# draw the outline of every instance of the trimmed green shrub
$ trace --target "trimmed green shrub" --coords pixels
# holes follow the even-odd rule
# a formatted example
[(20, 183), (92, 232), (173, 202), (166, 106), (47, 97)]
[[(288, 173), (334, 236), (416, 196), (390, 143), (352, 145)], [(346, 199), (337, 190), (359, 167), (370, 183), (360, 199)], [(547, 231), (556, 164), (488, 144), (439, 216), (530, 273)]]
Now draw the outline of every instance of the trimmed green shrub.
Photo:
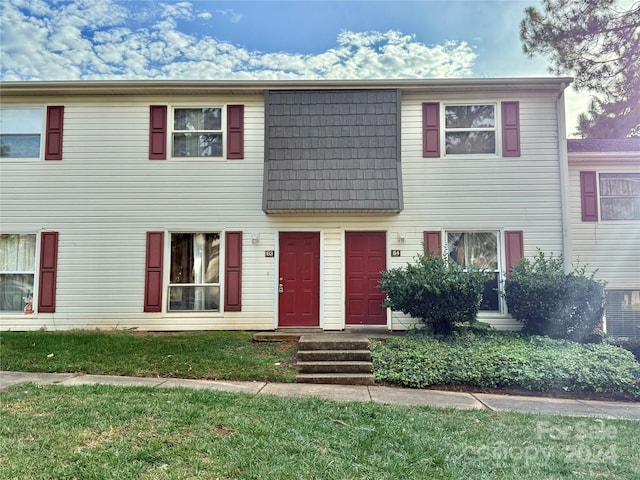
[(418, 255), (413, 263), (408, 263), (405, 267), (392, 269), (383, 272), (379, 287), (385, 292), (387, 298), (382, 305), (420, 319), (431, 328), (435, 334), (449, 334), (459, 325), (475, 321), (481, 301), (484, 283), (488, 278), (488, 274), (471, 268), (466, 270), (457, 264), (438, 257)]
[(640, 398), (640, 366), (631, 353), (621, 348), (606, 344), (581, 344), (565, 340), (554, 340), (547, 337), (523, 335), (519, 333), (494, 331), (479, 336), (468, 331), (455, 333), (446, 337), (437, 337), (417, 332), (382, 342), (373, 342), (371, 348), (376, 380), (417, 388), (422, 388), (432, 385), (461, 385), (485, 388), (511, 387), (541, 392), (556, 390), (568, 392), (592, 392), (625, 395)]
[(588, 341), (595, 327), (600, 324), (604, 310), (604, 283), (586, 276), (584, 267), (579, 268), (568, 274), (564, 274), (563, 257), (545, 257), (544, 253), (539, 251), (537, 256), (532, 260), (524, 259), (512, 269), (511, 276), (506, 279), (504, 293), (509, 311), (514, 318), (524, 323), (523, 333), (547, 336), (558, 339), (567, 339), (580, 342)]
[(616, 345), (629, 351), (633, 354), (638, 362), (640, 362), (640, 339), (630, 339), (626, 340), (616, 339), (611, 341), (611, 345)]

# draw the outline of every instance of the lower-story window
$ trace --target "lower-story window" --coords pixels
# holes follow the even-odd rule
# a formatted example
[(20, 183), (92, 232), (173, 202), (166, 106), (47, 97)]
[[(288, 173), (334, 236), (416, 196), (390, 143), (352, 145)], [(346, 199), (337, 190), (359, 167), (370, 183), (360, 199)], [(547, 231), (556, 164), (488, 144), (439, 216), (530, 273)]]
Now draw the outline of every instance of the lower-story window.
[(501, 311), (499, 292), (501, 276), (498, 252), (498, 236), (496, 232), (447, 232), (447, 254), (449, 259), (464, 267), (472, 267), (479, 270), (483, 270), (492, 273), (491, 278), (485, 282), (482, 301), (480, 311)]
[(219, 233), (171, 233), (171, 251), (169, 287), (169, 311), (220, 311), (220, 282), (219, 277), (220, 237)]
[(21, 312), (32, 308), (33, 302), (35, 270), (35, 257), (36, 235), (32, 234), (23, 235), (13, 234), (1, 234), (0, 239), (0, 312)]
[(616, 337), (640, 338), (640, 290), (606, 290), (606, 328), (609, 335)]

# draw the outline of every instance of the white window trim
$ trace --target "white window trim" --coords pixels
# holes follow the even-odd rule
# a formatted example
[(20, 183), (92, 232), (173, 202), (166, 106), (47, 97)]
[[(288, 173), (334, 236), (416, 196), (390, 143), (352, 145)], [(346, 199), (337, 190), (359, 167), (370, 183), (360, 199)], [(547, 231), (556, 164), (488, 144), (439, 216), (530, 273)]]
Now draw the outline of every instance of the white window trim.
[[(485, 101), (452, 101), (440, 102), (440, 145), (442, 157), (461, 158), (473, 157), (474, 158), (491, 158), (502, 157), (502, 129), (501, 106), (501, 101), (493, 99)], [(456, 106), (473, 106), (476, 105), (491, 105), (494, 107), (495, 123), (494, 129), (484, 128), (447, 129), (446, 125), (446, 118), (445, 111), (447, 107)], [(494, 131), (495, 135), (495, 153), (490, 153), (451, 154), (446, 152), (446, 136), (447, 132), (454, 132), (456, 131), (462, 132), (477, 131)]]
[(496, 236), (497, 269), (489, 272), (498, 274), (498, 310), (479, 310), (478, 317), (494, 317), (497, 315), (504, 316), (508, 316), (508, 313), (505, 299), (503, 298), (506, 264), (506, 260), (504, 250), (504, 228), (497, 229), (487, 228), (476, 228), (472, 229), (456, 228), (446, 228), (441, 231), (442, 256), (445, 260), (449, 260), (448, 249), (448, 233), (494, 233)]
[[(167, 144), (168, 158), (175, 161), (186, 162), (219, 162), (227, 160), (227, 137), (228, 133), (227, 128), (227, 103), (211, 102), (213, 103), (195, 104), (172, 104), (168, 106), (169, 112), (167, 139)], [(186, 131), (180, 130), (174, 130), (175, 109), (201, 109), (203, 108), (219, 108), (221, 111), (221, 123), (222, 145), (222, 152), (221, 156), (190, 157), (182, 156), (174, 156), (174, 133), (181, 133)]]
[[(17, 235), (35, 235), (34, 268), (33, 272), (34, 278), (32, 296), (32, 306), (35, 316), (38, 312), (38, 305), (40, 266), (41, 232), (34, 232), (3, 232), (4, 234)], [(13, 317), (22, 318), (29, 317), (22, 311), (0, 311), (0, 316), (5, 317)], [(26, 272), (16, 271), (6, 271), (1, 274), (31, 274), (31, 271)]]
[[(46, 107), (42, 105), (31, 106), (27, 105), (3, 105), (0, 109), (5, 110), (40, 110), (41, 114), (40, 139), (39, 153), (37, 157), (0, 157), (0, 162), (6, 163), (10, 163), (32, 162), (44, 159), (44, 155), (46, 136)], [(33, 133), (31, 132), (26, 132), (25, 134)]]
[(635, 172), (627, 171), (604, 171), (596, 170), (596, 191), (597, 223), (600, 224), (601, 223), (606, 225), (613, 224), (637, 224), (640, 220), (640, 219), (604, 219), (602, 214), (601, 201), (602, 197), (600, 189), (600, 181), (601, 175), (618, 174), (634, 174)]
[[(196, 317), (219, 318), (224, 317), (225, 279), (225, 266), (226, 250), (226, 229), (208, 229), (186, 228), (178, 229), (164, 229), (165, 236), (163, 258), (163, 277), (162, 304), (161, 315), (164, 317), (179, 317), (192, 318)], [(169, 294), (171, 267), (171, 235), (181, 233), (214, 233), (219, 234), (220, 238), (219, 263), (219, 279), (220, 303), (218, 311), (208, 310), (199, 310), (195, 311), (183, 310), (169, 310)]]

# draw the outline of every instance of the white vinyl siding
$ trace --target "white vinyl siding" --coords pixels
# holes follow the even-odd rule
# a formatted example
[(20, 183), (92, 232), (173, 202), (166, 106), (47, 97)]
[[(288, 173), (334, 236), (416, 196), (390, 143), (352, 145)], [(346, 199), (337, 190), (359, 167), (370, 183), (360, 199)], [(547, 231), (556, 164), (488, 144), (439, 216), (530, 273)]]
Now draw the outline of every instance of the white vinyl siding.
[[(176, 104), (185, 100), (181, 97), (125, 98), (55, 98), (56, 103), (65, 105), (64, 158), (62, 162), (22, 165), (15, 162), (3, 164), (0, 182), (0, 200), (3, 231), (55, 230), (60, 232), (58, 259), (56, 314), (39, 314), (35, 319), (4, 317), (1, 328), (130, 328), (169, 330), (226, 328), (231, 321), (233, 329), (261, 329), (273, 326), (273, 286), (263, 282), (273, 271), (273, 260), (263, 255), (269, 235), (261, 235), (261, 246), (252, 245), (248, 234), (265, 228), (262, 209), (262, 175), (264, 142), (263, 97), (258, 96), (233, 96), (233, 103), (245, 105), (245, 159), (213, 162), (148, 161), (149, 125), (149, 105), (167, 102)], [(204, 231), (242, 230), (248, 233), (243, 238), (243, 311), (229, 313), (192, 313), (170, 318), (143, 312), (146, 231)], [(224, 104), (230, 97), (189, 96), (188, 100), (197, 104)]]
[[(595, 171), (598, 176), (602, 173), (627, 173), (635, 168), (631, 159), (620, 162), (604, 157), (600, 160), (582, 157), (575, 153), (569, 163), (569, 180), (570, 196), (569, 200), (571, 224), (572, 250), (572, 262), (587, 266), (589, 272), (596, 272), (596, 278), (607, 281), (607, 289), (640, 289), (640, 220), (601, 220), (594, 222), (582, 222), (580, 182), (580, 171)], [(635, 153), (635, 157), (640, 161), (640, 157)]]
[[(257, 330), (277, 327), (277, 257), (267, 257), (264, 251), (277, 250), (278, 231), (319, 230), (321, 238), (321, 325), (328, 330), (344, 329), (344, 257), (345, 231), (387, 231), (387, 268), (402, 266), (423, 250), (423, 231), (524, 231), (525, 256), (534, 256), (537, 248), (554, 253), (562, 252), (559, 151), (555, 93), (517, 93), (520, 106), (521, 158), (458, 155), (432, 159), (422, 158), (422, 103), (436, 101), (451, 105), (515, 100), (512, 94), (500, 96), (494, 90), (489, 97), (480, 94), (430, 95), (406, 92), (402, 96), (401, 154), (404, 209), (400, 214), (308, 214), (266, 215), (262, 210), (264, 143), (264, 99), (262, 94), (116, 97), (75, 96), (50, 98), (51, 102), (65, 106), (64, 135), (64, 161), (23, 164), (15, 162), (3, 164), (0, 184), (3, 230), (24, 232), (51, 229), (59, 232), (56, 313), (27, 318), (23, 315), (2, 319), (2, 328), (22, 329), (55, 328), (136, 328), (143, 330), (234, 329)], [(165, 231), (165, 253), (171, 232), (212, 232), (243, 231), (242, 312), (143, 313), (146, 241), (147, 231)], [(244, 159), (189, 162), (148, 160), (149, 105), (221, 105), (244, 104)], [(500, 329), (519, 326), (508, 315), (486, 311), (484, 318)], [(407, 329), (416, 321), (396, 312), (390, 318), (389, 328)], [(220, 268), (221, 298), (224, 298), (224, 267)], [(165, 289), (169, 280), (169, 261), (165, 255)], [(390, 249), (401, 249), (401, 257), (390, 257)], [(221, 241), (220, 259), (224, 259), (225, 247)], [(260, 235), (257, 244), (250, 241), (253, 235)]]

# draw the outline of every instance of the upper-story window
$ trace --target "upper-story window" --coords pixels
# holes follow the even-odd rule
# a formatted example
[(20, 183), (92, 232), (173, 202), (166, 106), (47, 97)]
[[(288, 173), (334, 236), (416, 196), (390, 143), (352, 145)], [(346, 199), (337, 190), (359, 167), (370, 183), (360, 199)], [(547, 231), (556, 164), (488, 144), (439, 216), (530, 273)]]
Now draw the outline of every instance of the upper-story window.
[(462, 154), (496, 154), (496, 106), (492, 104), (475, 104), (473, 105), (445, 105), (444, 110), (445, 153), (449, 155)]
[(41, 154), (42, 135), (43, 125), (43, 108), (0, 108), (0, 158), (40, 158)]
[(172, 148), (174, 157), (223, 157), (223, 112), (221, 107), (208, 107), (204, 108), (173, 108), (173, 117)]
[(476, 155), (511, 157), (521, 157), (520, 132), (520, 101), (503, 101), (498, 103), (472, 103), (442, 104), (438, 102), (426, 102), (422, 104), (422, 157), (427, 158), (440, 158), (447, 155), (453, 156)]
[(601, 173), (599, 177), (600, 211), (602, 220), (640, 220), (640, 173)]

